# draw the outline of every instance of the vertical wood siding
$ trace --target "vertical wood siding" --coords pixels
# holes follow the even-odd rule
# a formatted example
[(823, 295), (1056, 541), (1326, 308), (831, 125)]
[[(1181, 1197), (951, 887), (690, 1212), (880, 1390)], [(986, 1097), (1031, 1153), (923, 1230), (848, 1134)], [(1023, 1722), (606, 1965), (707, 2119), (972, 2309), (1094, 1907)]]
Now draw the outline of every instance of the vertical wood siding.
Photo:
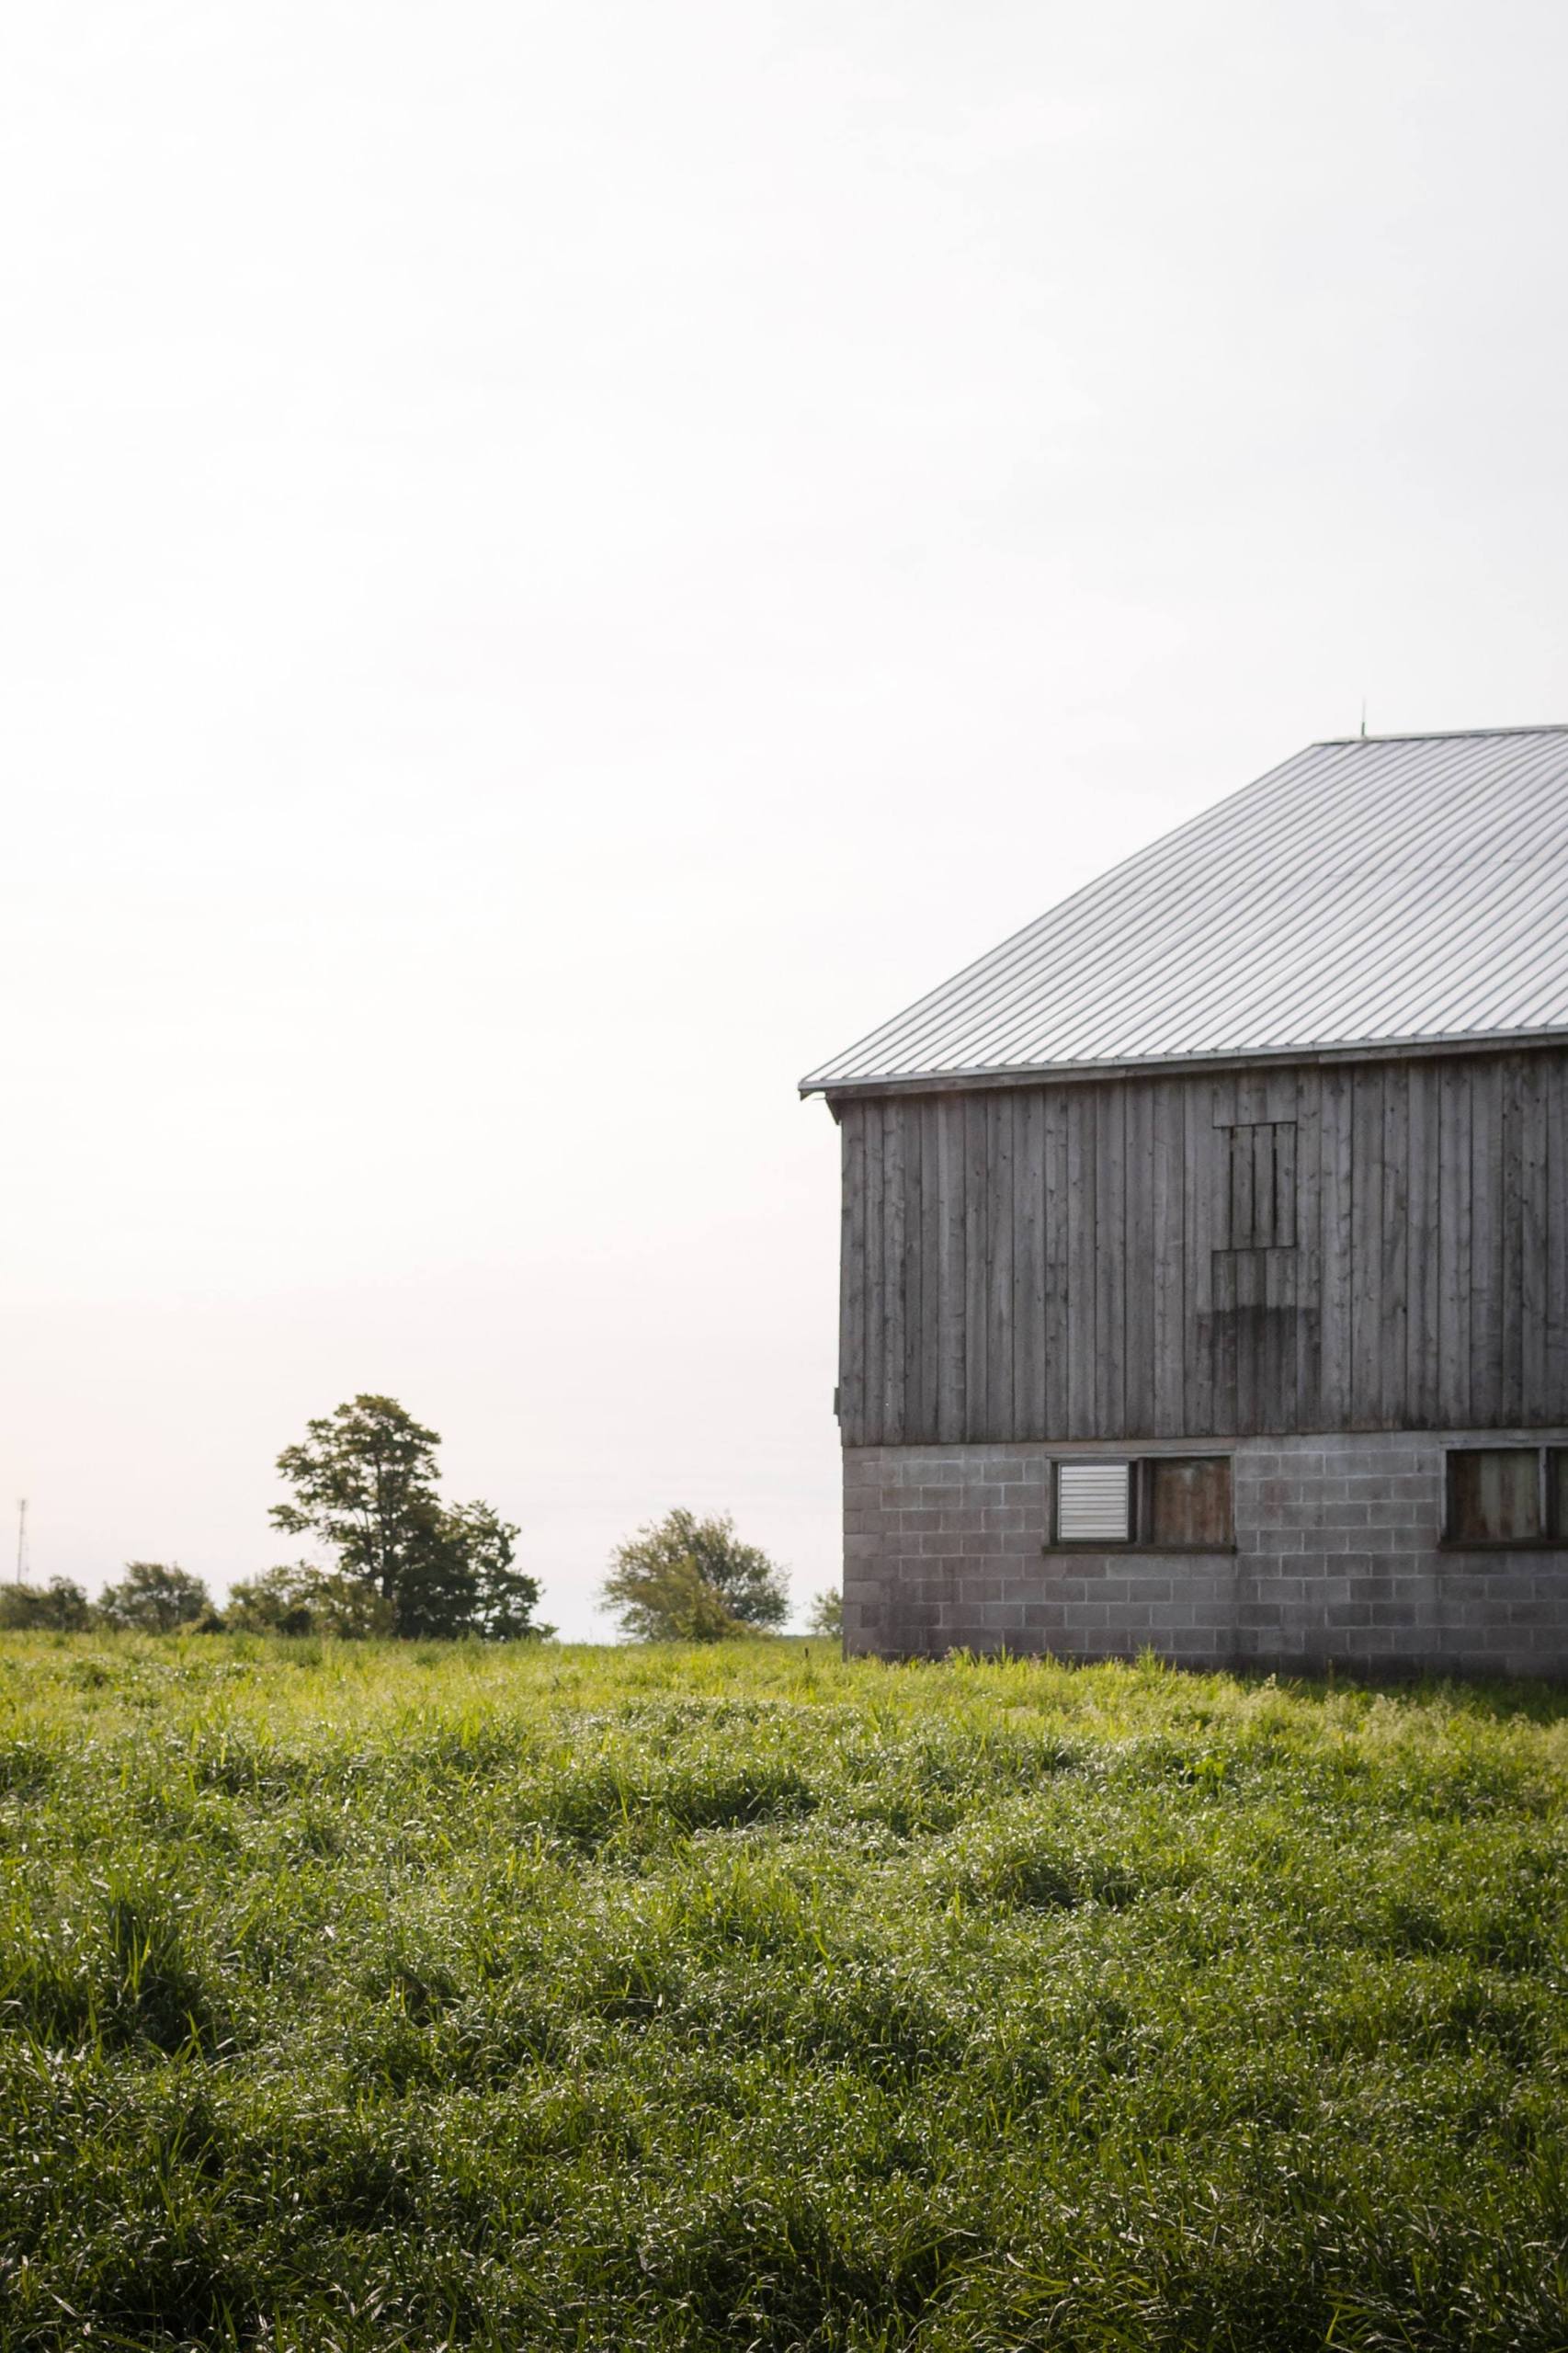
[[(1548, 1425), (1568, 1420), (1568, 1051), (1543, 1049), (1520, 1053), (849, 1100), (841, 1107), (844, 1188), (840, 1417), (851, 1446)], [(1257, 1205), (1265, 1178), (1275, 1189), (1266, 1216)]]

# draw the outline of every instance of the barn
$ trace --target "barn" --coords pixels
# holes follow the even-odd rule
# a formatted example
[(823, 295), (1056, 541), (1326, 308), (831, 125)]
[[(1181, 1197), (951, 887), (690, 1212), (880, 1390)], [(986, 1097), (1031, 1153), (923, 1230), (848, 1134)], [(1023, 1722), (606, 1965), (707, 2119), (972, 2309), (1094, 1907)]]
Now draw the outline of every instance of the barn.
[(841, 1131), (843, 1198), (839, 1418), (844, 1459), (846, 1642), (850, 1652), (921, 1656), (963, 1649), (1309, 1669), (1568, 1675), (1568, 728), (1355, 739), (1314, 745), (1074, 894), (801, 1083), (826, 1098)]

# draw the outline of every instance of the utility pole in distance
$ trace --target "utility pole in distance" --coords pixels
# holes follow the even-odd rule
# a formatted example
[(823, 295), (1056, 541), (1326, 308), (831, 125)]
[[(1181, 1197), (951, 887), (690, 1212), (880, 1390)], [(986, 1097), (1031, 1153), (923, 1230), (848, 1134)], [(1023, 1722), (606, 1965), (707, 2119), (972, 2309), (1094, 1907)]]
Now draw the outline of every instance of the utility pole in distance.
[(15, 1582), (18, 1585), (24, 1584), (27, 1563), (26, 1549), (26, 1533), (28, 1505), (26, 1497), (18, 1500), (17, 1539)]

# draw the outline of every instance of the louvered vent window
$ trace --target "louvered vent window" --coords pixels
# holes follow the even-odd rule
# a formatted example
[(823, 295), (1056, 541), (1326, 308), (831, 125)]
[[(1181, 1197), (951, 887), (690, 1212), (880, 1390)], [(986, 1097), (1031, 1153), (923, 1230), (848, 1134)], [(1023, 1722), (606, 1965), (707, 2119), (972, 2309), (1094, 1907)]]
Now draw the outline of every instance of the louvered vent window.
[(1057, 1465), (1056, 1532), (1059, 1542), (1085, 1541), (1128, 1542), (1131, 1537), (1131, 1465), (1126, 1461), (1063, 1461)]

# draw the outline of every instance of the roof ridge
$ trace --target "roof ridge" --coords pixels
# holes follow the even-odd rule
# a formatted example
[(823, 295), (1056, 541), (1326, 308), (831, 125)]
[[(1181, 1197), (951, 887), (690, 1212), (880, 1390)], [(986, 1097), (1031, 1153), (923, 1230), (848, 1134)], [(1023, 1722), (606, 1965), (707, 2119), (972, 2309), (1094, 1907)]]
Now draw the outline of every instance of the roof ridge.
[(1353, 747), (1362, 743), (1370, 744), (1428, 742), (1530, 735), (1568, 734), (1568, 722), (1544, 722), (1539, 724), (1502, 727), (1399, 732), (1369, 735), (1365, 733), (1344, 738), (1316, 739), (1307, 749)]

